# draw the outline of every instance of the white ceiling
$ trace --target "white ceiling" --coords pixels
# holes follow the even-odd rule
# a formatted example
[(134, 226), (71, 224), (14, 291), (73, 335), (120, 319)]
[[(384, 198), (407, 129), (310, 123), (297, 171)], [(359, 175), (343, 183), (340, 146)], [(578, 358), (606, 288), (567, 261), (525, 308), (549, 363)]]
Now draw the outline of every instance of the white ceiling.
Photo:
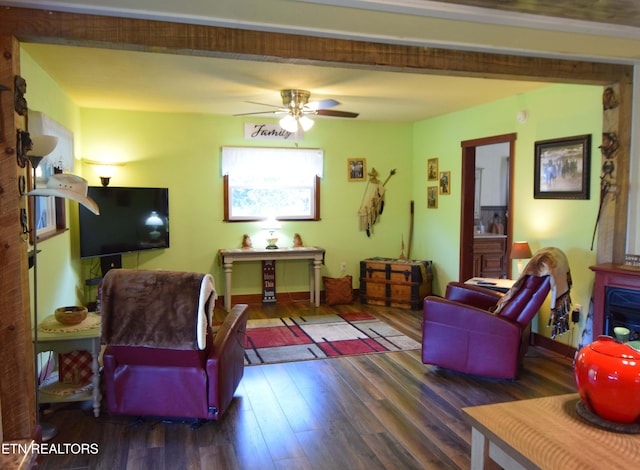
[[(229, 115), (270, 109), (246, 101), (277, 105), (281, 103), (279, 89), (299, 88), (311, 90), (313, 99), (334, 98), (343, 104), (335, 109), (358, 112), (361, 120), (415, 121), (533, 90), (546, 84), (511, 81), (501, 81), (324, 67), (109, 50), (38, 44), (24, 44), (25, 49), (80, 106)], [(634, 63), (640, 57), (640, 28), (521, 14), (421, 0), (200, 0), (184, 2), (149, 0), (80, 0), (4, 1), (0, 4), (234, 27), (398, 43), (533, 55)]]
[(312, 91), (311, 101), (333, 97), (342, 104), (332, 109), (360, 112), (359, 120), (379, 120), (412, 122), (536, 89), (545, 85), (537, 83), (475, 79), (388, 72), (371, 72), (358, 69), (336, 68), (172, 55), (32, 44), (23, 47), (81, 107), (228, 115), (253, 112), (271, 112), (273, 108), (246, 102), (251, 101), (274, 105), (282, 105), (279, 89), (300, 88)]

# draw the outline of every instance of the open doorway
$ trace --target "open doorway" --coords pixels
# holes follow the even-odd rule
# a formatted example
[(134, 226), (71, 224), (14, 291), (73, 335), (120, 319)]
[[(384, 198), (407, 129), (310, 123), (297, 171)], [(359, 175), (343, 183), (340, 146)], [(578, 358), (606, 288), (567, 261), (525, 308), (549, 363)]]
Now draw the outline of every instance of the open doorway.
[(462, 142), (462, 199), (460, 245), (460, 263), (459, 280), (464, 281), (473, 277), (511, 278), (511, 264), (508, 258), (513, 236), (513, 187), (516, 133), (513, 133)]

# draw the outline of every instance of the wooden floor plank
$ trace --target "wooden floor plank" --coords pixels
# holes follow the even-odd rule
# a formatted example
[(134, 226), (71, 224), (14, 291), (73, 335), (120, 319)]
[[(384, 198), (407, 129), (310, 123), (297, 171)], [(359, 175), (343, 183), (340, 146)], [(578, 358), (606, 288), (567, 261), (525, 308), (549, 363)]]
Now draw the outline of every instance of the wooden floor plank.
[[(149, 419), (139, 422), (133, 417), (108, 415), (104, 410), (98, 419), (92, 415), (91, 403), (54, 405), (46, 418), (59, 428), (57, 443), (94, 442), (100, 447), (97, 455), (51, 455), (40, 457), (40, 468), (60, 470), (145, 468), (190, 469), (326, 469), (468, 469), (470, 462), (470, 429), (460, 414), (463, 407), (575, 392), (571, 359), (532, 346), (524, 359), (524, 367), (516, 381), (500, 381), (473, 377), (422, 364), (419, 350), (315, 360), (295, 363), (248, 366), (230, 407), (221, 419), (192, 430), (188, 422)], [(371, 313), (416, 340), (420, 339), (421, 312), (358, 304), (314, 307), (306, 301), (268, 306), (250, 305), (250, 318), (262, 318), (364, 311)], [(225, 313), (216, 308), (216, 320), (224, 318)]]
[(283, 410), (265, 375), (265, 368), (247, 367), (244, 378), (247, 395), (255, 414), (258, 425), (261, 429), (264, 439), (272, 457), (275, 461), (303, 456), (303, 451), (299, 444)]

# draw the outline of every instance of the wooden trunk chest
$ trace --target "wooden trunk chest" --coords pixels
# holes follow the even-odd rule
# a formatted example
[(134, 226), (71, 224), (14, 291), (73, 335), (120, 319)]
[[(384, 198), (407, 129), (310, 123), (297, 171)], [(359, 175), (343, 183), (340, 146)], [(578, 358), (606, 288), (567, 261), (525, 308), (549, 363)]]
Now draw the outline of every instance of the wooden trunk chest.
[(370, 258), (360, 262), (360, 300), (362, 304), (380, 305), (400, 308), (421, 309), (424, 297), (431, 294), (432, 284), (432, 261), (407, 260), (384, 258)]

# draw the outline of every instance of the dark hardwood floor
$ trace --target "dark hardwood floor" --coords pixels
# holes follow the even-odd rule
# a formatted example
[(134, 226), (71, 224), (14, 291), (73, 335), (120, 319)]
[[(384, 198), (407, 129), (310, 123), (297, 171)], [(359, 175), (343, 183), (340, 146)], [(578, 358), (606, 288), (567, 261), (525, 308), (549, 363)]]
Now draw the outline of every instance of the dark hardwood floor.
[[(207, 423), (196, 429), (191, 429), (189, 423), (151, 419), (140, 422), (133, 417), (111, 416), (104, 412), (94, 419), (90, 403), (59, 405), (47, 410), (44, 420), (57, 426), (60, 432), (52, 443), (96, 443), (97, 455), (77, 454), (47, 455), (40, 458), (41, 469), (273, 469), (467, 469), (470, 465), (471, 430), (460, 415), (463, 407), (575, 392), (571, 359), (537, 348), (530, 348), (519, 379), (515, 382), (480, 379), (421, 364), (419, 350), (247, 367), (233, 404), (220, 421)], [(415, 339), (420, 340), (421, 312), (357, 304), (315, 308), (303, 301), (270, 306), (250, 305), (250, 318), (293, 316), (364, 310), (377, 316)], [(216, 310), (216, 318), (222, 318), (223, 310)]]

